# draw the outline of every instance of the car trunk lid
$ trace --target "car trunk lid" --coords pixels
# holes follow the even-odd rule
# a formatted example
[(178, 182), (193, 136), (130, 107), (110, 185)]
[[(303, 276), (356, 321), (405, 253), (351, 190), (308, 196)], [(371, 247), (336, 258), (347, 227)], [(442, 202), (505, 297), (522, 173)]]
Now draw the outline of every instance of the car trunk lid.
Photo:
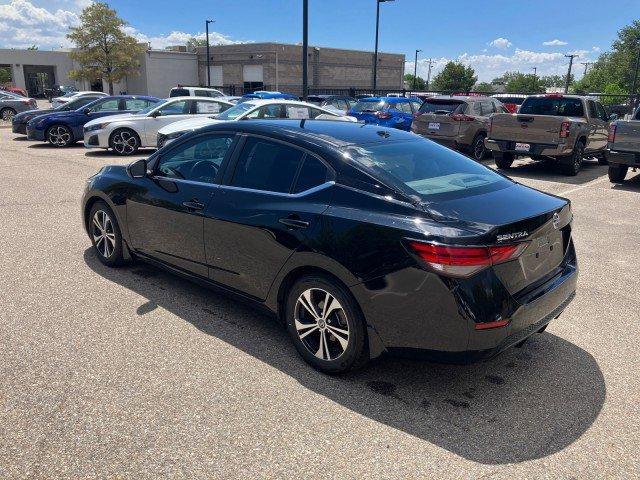
[(557, 145), (560, 140), (561, 123), (569, 120), (565, 117), (538, 115), (514, 114), (496, 114), (491, 117), (491, 129), (490, 138), (497, 140), (506, 140), (527, 143), (540, 143)]
[(414, 132), (431, 137), (453, 137), (459, 135), (461, 119), (466, 107), (466, 103), (460, 100), (452, 99), (427, 99), (421, 106), (414, 119)]

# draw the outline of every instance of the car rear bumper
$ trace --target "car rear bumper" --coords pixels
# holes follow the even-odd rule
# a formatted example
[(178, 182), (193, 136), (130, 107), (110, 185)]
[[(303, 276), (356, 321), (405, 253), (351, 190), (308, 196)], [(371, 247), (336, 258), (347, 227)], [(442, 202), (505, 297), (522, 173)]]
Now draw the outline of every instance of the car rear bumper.
[(556, 157), (563, 156), (571, 154), (573, 149), (570, 145), (562, 144), (557, 145), (553, 144), (522, 142), (528, 144), (530, 147), (528, 151), (516, 150), (516, 143), (521, 143), (515, 141), (505, 140), (485, 139), (485, 147), (493, 152), (504, 153), (510, 153), (516, 155), (528, 156), (533, 155)]
[(640, 167), (640, 154), (631, 152), (624, 152), (606, 149), (605, 156), (609, 163), (622, 165), (634, 167)]
[[(570, 241), (564, 261), (554, 274), (533, 290), (525, 289), (525, 293), (509, 294), (492, 269), (488, 269), (468, 279), (453, 280), (416, 268), (407, 268), (375, 281), (352, 286), (351, 291), (359, 302), (369, 326), (383, 346), (382, 351), (428, 358), (435, 360), (456, 363), (466, 363), (489, 358), (518, 343), (537, 332), (560, 315), (575, 295), (578, 271), (573, 245)], [(510, 321), (506, 326), (479, 330), (475, 325), (503, 319)]]

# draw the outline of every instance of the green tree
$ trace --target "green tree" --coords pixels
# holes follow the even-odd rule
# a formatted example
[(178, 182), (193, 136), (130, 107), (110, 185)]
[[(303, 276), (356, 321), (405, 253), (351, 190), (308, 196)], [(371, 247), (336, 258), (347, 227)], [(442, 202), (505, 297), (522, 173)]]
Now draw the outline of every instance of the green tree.
[(510, 72), (508, 81), (505, 86), (506, 93), (541, 93), (545, 91), (544, 87), (541, 83), (539, 77), (533, 74), (525, 74), (517, 72)]
[(37, 51), (39, 49), (37, 45), (34, 44), (27, 48), (27, 50), (33, 51)]
[(82, 11), (80, 18), (80, 26), (71, 28), (67, 37), (75, 44), (75, 48), (69, 55), (80, 66), (69, 73), (73, 79), (95, 81), (101, 79), (107, 82), (109, 87), (109, 94), (113, 94), (113, 84), (129, 76), (138, 74), (140, 65), (137, 57), (145, 51), (145, 47), (139, 44), (135, 38), (124, 33), (122, 28), (128, 24), (118, 17), (116, 11), (109, 8), (106, 3), (93, 3)]
[(189, 51), (196, 51), (197, 47), (206, 47), (206, 38), (199, 39), (195, 37), (190, 37), (186, 44), (188, 52)]
[(621, 91), (628, 93), (631, 91), (634, 77), (636, 60), (640, 46), (640, 20), (634, 20), (631, 24), (618, 31), (618, 38), (613, 42), (611, 51), (601, 54), (595, 63), (576, 85), (576, 89), (588, 92), (604, 92), (607, 86), (612, 90), (613, 85), (617, 85)]
[(477, 80), (474, 69), (459, 62), (450, 61), (445, 66), (442, 71), (433, 78), (432, 87), (434, 90), (446, 92), (465, 92), (470, 91)]
[(414, 74), (404, 74), (404, 82), (408, 89), (425, 90), (426, 88), (426, 81), (419, 76), (415, 76), (415, 88), (414, 85)]
[(495, 93), (495, 85), (491, 83), (485, 82), (479, 82), (481, 83), (477, 83), (473, 88), (473, 91), (483, 93)]
[(11, 67), (9, 66), (4, 66), (0, 67), (0, 84), (3, 84), (12, 82), (12, 76)]
[[(540, 83), (546, 88), (554, 88), (552, 87), (559, 88), (565, 86), (566, 76), (556, 75), (550, 75), (548, 76), (544, 76), (540, 77)], [(570, 84), (574, 82), (574, 77), (572, 73), (570, 80)]]

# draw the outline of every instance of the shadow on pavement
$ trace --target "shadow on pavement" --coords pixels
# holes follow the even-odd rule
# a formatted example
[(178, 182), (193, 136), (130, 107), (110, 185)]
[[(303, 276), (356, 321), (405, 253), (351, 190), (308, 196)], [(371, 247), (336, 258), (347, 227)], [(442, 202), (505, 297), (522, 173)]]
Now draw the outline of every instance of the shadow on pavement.
[(561, 338), (548, 333), (536, 335), (520, 349), (510, 349), (491, 361), (465, 366), (446, 365), (386, 357), (380, 359), (361, 371), (338, 377), (327, 376), (314, 370), (303, 362), (292, 345), (284, 328), (274, 319), (234, 300), (148, 265), (141, 263), (118, 269), (107, 268), (98, 261), (91, 248), (84, 252), (85, 262), (95, 273), (146, 298), (135, 312), (141, 316), (160, 307), (187, 321), (204, 333), (219, 339), (296, 379), (301, 385), (361, 415), (436, 445), (465, 458), (485, 464), (515, 463), (543, 457), (558, 452), (578, 439), (592, 425), (602, 408), (606, 392), (604, 378), (595, 360), (588, 352)]
[(613, 184), (611, 189), (640, 193), (640, 174), (635, 174), (630, 170), (624, 182), (619, 184)]
[[(509, 169), (498, 171), (516, 180), (522, 178), (547, 181), (573, 185), (580, 185), (594, 180), (607, 174), (608, 166), (600, 166), (597, 161), (589, 159), (585, 160), (579, 173), (575, 176), (568, 176), (561, 173), (558, 165), (554, 163), (549, 163), (542, 161), (536, 161), (525, 159), (519, 159), (514, 162), (513, 166)], [(495, 169), (496, 167), (493, 160), (485, 163)]]
[(56, 147), (48, 143), (49, 142), (34, 140), (30, 141), (37, 142), (28, 146), (28, 148), (43, 149), (61, 150), (68, 149), (80, 149), (85, 147), (82, 143), (74, 143), (66, 147)]

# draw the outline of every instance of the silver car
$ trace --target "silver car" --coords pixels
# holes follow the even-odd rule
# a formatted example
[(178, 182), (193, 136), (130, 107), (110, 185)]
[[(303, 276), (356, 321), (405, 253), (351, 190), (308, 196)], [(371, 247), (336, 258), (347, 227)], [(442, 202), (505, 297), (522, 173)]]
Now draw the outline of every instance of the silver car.
[(6, 122), (10, 122), (15, 114), (29, 110), (37, 109), (37, 104), (35, 99), (25, 97), (9, 92), (2, 91), (0, 94), (0, 119)]

